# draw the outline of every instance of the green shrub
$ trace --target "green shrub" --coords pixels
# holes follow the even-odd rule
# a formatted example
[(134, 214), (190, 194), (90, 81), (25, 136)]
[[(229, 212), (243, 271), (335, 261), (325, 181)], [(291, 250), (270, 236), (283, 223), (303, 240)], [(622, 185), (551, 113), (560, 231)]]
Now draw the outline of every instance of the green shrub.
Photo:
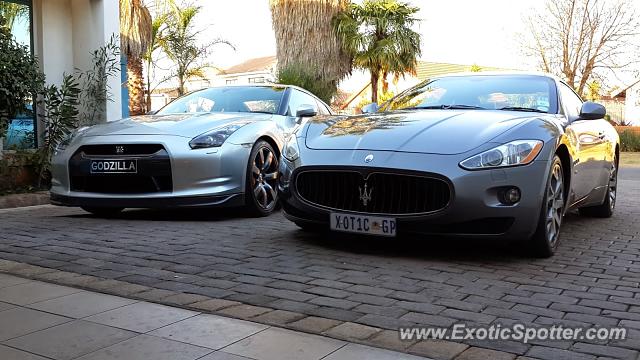
[(298, 65), (292, 65), (279, 69), (276, 81), (280, 84), (297, 86), (306, 90), (314, 94), (328, 104), (330, 104), (333, 97), (337, 91), (337, 87), (334, 81), (318, 78), (315, 74), (315, 72)]
[(636, 151), (640, 151), (640, 133), (628, 130), (624, 130), (620, 135), (621, 151), (626, 152)]

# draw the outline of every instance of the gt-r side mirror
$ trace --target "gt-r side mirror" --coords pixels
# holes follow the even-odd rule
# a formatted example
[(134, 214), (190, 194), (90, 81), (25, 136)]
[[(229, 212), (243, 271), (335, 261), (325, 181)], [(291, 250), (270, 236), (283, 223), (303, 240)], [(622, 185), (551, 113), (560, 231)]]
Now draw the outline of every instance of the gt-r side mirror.
[(296, 117), (298, 120), (299, 123), (303, 118), (316, 116), (318, 112), (317, 106), (309, 104), (302, 104), (297, 108), (296, 113)]
[(584, 102), (581, 108), (579, 119), (586, 120), (590, 120), (603, 119), (606, 114), (606, 109), (603, 105), (588, 101)]
[(362, 113), (367, 114), (372, 113), (376, 113), (379, 109), (379, 105), (375, 102), (374, 102), (367, 105), (362, 108)]

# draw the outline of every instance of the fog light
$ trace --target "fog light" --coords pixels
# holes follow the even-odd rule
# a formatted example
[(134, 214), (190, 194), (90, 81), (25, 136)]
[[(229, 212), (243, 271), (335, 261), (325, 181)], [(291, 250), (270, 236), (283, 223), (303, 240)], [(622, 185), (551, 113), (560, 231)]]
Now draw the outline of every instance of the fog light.
[(512, 205), (520, 201), (521, 195), (521, 194), (520, 190), (516, 187), (508, 187), (510, 188), (505, 188), (503, 191), (499, 192), (499, 201), (503, 204), (508, 205)]

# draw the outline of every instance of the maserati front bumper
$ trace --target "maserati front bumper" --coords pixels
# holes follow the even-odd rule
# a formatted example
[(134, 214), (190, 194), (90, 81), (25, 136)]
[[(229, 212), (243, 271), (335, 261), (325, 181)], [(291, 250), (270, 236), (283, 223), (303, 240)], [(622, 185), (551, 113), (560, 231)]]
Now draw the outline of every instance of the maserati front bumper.
[[(457, 165), (467, 154), (445, 155), (371, 151), (316, 150), (304, 149), (298, 160), (291, 162), (285, 159), (281, 162), (279, 187), (283, 210), (288, 219), (301, 224), (316, 224), (329, 227), (331, 213), (339, 213), (393, 217), (396, 221), (398, 234), (409, 233), (473, 237), (496, 237), (508, 239), (527, 239), (532, 235), (538, 222), (549, 165), (544, 157), (525, 166), (491, 170), (467, 171)], [(344, 176), (337, 180), (327, 177), (320, 193), (309, 193), (306, 188), (306, 178), (301, 185), (300, 174), (311, 172), (358, 173), (349, 180), (343, 180)], [(505, 204), (502, 194), (510, 188), (517, 188), (521, 197), (516, 203)], [(371, 174), (385, 174), (385, 180), (371, 178)], [(403, 178), (422, 178), (422, 182), (410, 182)], [(368, 163), (363, 160), (370, 155), (376, 160)], [(362, 205), (363, 195), (368, 198), (369, 205)], [(369, 185), (369, 193), (362, 193), (364, 185)], [(373, 184), (378, 188), (378, 192), (370, 190)], [(447, 183), (446, 187), (435, 183)], [(380, 198), (377, 205), (375, 196)]]

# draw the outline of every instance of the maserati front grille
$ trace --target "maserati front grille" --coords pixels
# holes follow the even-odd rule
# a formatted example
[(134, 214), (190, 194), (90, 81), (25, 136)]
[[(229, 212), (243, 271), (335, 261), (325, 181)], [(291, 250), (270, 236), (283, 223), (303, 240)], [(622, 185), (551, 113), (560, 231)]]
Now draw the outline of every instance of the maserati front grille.
[(380, 172), (375, 172), (365, 175), (357, 171), (347, 170), (305, 170), (298, 173), (295, 180), (296, 190), (301, 199), (311, 204), (334, 210), (378, 214), (401, 215), (425, 214), (440, 211), (448, 205), (452, 196), (449, 184), (442, 179), (425, 176)]

